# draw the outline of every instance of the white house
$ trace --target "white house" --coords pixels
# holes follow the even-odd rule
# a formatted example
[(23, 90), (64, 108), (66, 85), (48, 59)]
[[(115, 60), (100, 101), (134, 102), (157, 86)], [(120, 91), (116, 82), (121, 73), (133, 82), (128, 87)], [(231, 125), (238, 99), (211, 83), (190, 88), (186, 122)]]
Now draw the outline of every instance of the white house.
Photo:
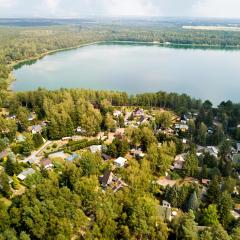
[(120, 117), (122, 114), (122, 112), (118, 110), (116, 110), (113, 112), (113, 116), (116, 117)]
[(124, 167), (124, 166), (127, 161), (128, 160), (122, 157), (117, 158), (115, 161), (114, 159), (114, 164), (118, 167)]
[(218, 151), (219, 152), (217, 148), (213, 146), (207, 146), (206, 151), (207, 152), (211, 155), (216, 157), (217, 159), (218, 155)]
[(22, 181), (26, 179), (26, 177), (30, 175), (35, 173), (35, 170), (31, 168), (29, 168), (20, 173), (17, 177), (21, 180), (22, 180)]
[(102, 150), (102, 145), (93, 145), (89, 147), (89, 148), (92, 153), (101, 152)]

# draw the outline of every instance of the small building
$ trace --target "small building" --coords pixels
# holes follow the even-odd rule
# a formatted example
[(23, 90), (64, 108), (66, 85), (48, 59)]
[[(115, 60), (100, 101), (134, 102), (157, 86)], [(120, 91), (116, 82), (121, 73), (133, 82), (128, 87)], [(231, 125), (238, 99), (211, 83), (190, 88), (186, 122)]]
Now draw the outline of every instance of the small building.
[(202, 179), (201, 182), (203, 185), (208, 185), (210, 182), (210, 180), (208, 179)]
[(186, 154), (180, 154), (176, 156), (175, 159), (173, 166), (173, 169), (177, 170), (181, 170), (183, 169), (184, 161), (185, 163), (185, 158)]
[(204, 150), (207, 152), (211, 155), (217, 158), (218, 156), (218, 151), (219, 153), (218, 149), (214, 146), (206, 146), (208, 147)]
[(172, 219), (172, 212), (171, 207), (167, 207), (159, 205), (156, 208), (157, 215), (163, 219), (169, 221), (173, 220)]
[(32, 134), (35, 134), (43, 132), (42, 131), (42, 126), (40, 125), (33, 125), (32, 128), (31, 132), (32, 130)]
[(43, 166), (45, 170), (46, 168), (48, 170), (53, 168), (55, 166), (51, 163), (53, 162), (49, 159), (45, 159), (41, 161), (41, 166)]
[(101, 152), (102, 150), (102, 145), (93, 145), (89, 147), (90, 151), (93, 153)]
[(132, 148), (131, 153), (136, 159), (140, 159), (144, 158), (145, 154), (142, 152), (141, 148), (137, 149), (133, 149)]
[[(40, 161), (35, 157), (28, 159), (27, 162), (32, 165), (32, 164), (36, 164)], [(26, 160), (25, 161), (26, 163)]]
[(122, 114), (122, 112), (118, 110), (116, 110), (113, 112), (113, 116), (116, 117), (120, 117)]
[(136, 108), (133, 113), (135, 116), (140, 116), (144, 115), (144, 110), (140, 108)]
[(107, 161), (111, 159), (111, 156), (108, 155), (104, 153), (100, 156), (106, 161)]
[(24, 135), (20, 134), (18, 136), (17, 134), (16, 141), (19, 142), (23, 142), (27, 139), (26, 138)]
[(31, 113), (28, 117), (28, 121), (33, 121), (35, 118), (36, 117), (32, 114)]
[(20, 174), (16, 177), (22, 181), (26, 179), (26, 177), (35, 173), (35, 170), (31, 168), (29, 168), (25, 170), (20, 173)]
[(122, 157), (120, 157), (118, 158), (115, 160), (114, 159), (114, 164), (118, 167), (124, 167), (127, 161), (128, 160)]
[(165, 200), (163, 200), (162, 205), (164, 207), (171, 208), (171, 204)]
[(102, 186), (105, 187), (111, 184), (113, 180), (114, 175), (113, 174), (112, 172), (107, 170), (107, 172), (106, 170), (103, 176), (100, 180)]

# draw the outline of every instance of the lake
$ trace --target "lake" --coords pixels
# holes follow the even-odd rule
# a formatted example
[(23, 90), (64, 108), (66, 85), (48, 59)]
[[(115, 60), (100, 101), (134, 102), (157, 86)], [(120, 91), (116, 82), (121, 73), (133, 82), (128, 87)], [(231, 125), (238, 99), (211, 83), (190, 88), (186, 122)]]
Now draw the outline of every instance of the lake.
[(235, 102), (240, 102), (240, 51), (236, 50), (177, 48), (166, 47), (157, 45), (139, 44), (109, 44), (97, 44), (67, 51), (59, 52), (45, 57), (33, 63), (24, 64), (20, 68), (16, 68), (13, 72), (16, 80), (12, 85), (13, 91), (20, 91), (33, 90), (39, 87), (50, 89), (50, 90), (62, 88), (81, 88), (101, 90), (110, 90), (125, 91), (130, 94), (162, 91), (184, 93), (196, 98), (209, 99), (215, 104), (219, 103), (223, 100), (231, 100)]

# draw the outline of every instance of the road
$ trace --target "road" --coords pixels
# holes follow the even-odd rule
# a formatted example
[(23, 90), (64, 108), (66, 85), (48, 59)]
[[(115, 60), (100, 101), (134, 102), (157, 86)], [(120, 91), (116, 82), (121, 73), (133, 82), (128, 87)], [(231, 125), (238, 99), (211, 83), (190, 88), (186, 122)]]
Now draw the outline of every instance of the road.
[(23, 162), (25, 163), (32, 159), (36, 159), (35, 163), (36, 161), (36, 164), (39, 160), (40, 162), (41, 157), (38, 156), (43, 150), (44, 149), (50, 144), (53, 142), (51, 141), (47, 141), (47, 142), (43, 144), (45, 145), (43, 145), (36, 151), (32, 152), (32, 154), (23, 160), (19, 162)]

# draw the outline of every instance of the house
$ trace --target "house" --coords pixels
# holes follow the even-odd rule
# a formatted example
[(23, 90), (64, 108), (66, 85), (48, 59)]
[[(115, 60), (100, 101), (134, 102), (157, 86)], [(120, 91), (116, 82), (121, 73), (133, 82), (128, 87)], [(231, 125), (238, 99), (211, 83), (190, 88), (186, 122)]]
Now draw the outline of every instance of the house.
[[(30, 164), (37, 164), (39, 161), (36, 157), (34, 157), (27, 160), (28, 163)], [(26, 161), (26, 160), (25, 161)]]
[[(157, 212), (156, 210), (158, 216), (165, 220), (171, 221), (172, 219), (172, 214), (171, 205), (170, 207), (168, 206), (158, 205), (156, 208)], [(164, 200), (163, 202), (165, 202)]]
[(35, 118), (33, 114), (30, 114), (28, 117), (28, 121), (33, 121)]
[(12, 114), (7, 117), (7, 118), (12, 120), (16, 119), (16, 115), (14, 114)]
[(181, 130), (180, 131), (184, 132), (188, 131), (189, 128), (188, 125), (184, 124), (175, 124), (175, 130), (177, 131)]
[(115, 161), (114, 159), (114, 164), (118, 167), (124, 167), (126, 162), (127, 162), (127, 159), (123, 158), (124, 157), (121, 157), (117, 158)]
[(108, 185), (110, 185), (112, 183), (113, 179), (114, 176), (112, 172), (107, 170), (107, 172), (106, 170), (103, 176), (100, 180), (102, 186), (105, 187)]
[(210, 180), (208, 179), (202, 179), (201, 182), (203, 185), (208, 185), (210, 182)]
[(75, 153), (65, 158), (65, 160), (71, 162), (80, 157), (79, 156), (79, 155)]
[(85, 131), (82, 127), (78, 126), (76, 129), (76, 133), (81, 134), (82, 134), (86, 133), (86, 129)]
[(115, 135), (117, 137), (123, 137), (125, 133), (125, 128), (118, 128), (117, 130), (116, 128)]
[(213, 146), (206, 146), (208, 147), (204, 150), (207, 152), (211, 155), (217, 158), (218, 156), (218, 152), (219, 152), (217, 148)]
[(171, 208), (171, 204), (164, 200), (163, 199), (162, 206), (164, 207)]
[(142, 152), (141, 148), (137, 149), (133, 149), (132, 148), (131, 153), (136, 159), (140, 159), (144, 158), (145, 154)]
[(42, 167), (43, 165), (44, 169), (48, 169), (46, 170), (51, 169), (55, 166), (51, 163), (53, 162), (49, 159), (45, 159), (41, 161), (41, 165)]
[(111, 156), (108, 155), (104, 153), (101, 155), (104, 160), (107, 161), (111, 159)]
[(20, 134), (16, 137), (16, 141), (19, 142), (23, 142), (27, 139), (26, 138), (24, 135)]
[(182, 170), (183, 168), (183, 167), (185, 160), (186, 154), (180, 154), (176, 156), (175, 159), (173, 166), (173, 169), (178, 170)]
[(8, 156), (8, 152), (9, 151), (5, 150), (1, 152), (0, 155), (0, 160), (6, 158)]
[(240, 143), (237, 143), (237, 145), (236, 143), (237, 153), (240, 153)]
[(22, 180), (22, 181), (26, 179), (26, 177), (35, 173), (35, 170), (31, 168), (29, 168), (25, 170), (20, 173), (17, 177), (18, 179)]
[(35, 134), (43, 132), (42, 131), (42, 126), (40, 125), (33, 125), (32, 128), (31, 132), (32, 130), (32, 134)]
[(102, 150), (102, 145), (93, 145), (89, 147), (90, 151), (93, 153), (101, 152)]
[(135, 116), (140, 116), (144, 115), (144, 110), (139, 108), (136, 108), (133, 113)]
[(120, 117), (122, 114), (122, 112), (118, 110), (116, 110), (113, 112), (113, 116), (116, 117)]

